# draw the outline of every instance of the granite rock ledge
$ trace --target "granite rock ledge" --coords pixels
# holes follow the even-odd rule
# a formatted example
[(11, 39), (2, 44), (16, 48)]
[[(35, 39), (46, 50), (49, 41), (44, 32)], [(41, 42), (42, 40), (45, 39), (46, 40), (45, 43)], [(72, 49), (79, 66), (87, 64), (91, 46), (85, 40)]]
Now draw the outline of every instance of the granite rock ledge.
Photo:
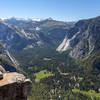
[(28, 95), (31, 88), (31, 84), (32, 84), (30, 80), (31, 79), (26, 79), (24, 75), (22, 74), (20, 74), (16, 72), (12, 72), (6, 73), (8, 72), (2, 73), (2, 72), (1, 70), (0, 74), (2, 78), (0, 80), (0, 100), (27, 100)]

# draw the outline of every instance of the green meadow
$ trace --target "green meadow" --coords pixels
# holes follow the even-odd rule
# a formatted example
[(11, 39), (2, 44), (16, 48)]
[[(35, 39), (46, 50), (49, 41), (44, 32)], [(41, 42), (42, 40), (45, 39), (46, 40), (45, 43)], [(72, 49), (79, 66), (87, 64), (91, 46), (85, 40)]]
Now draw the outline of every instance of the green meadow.
[(36, 78), (35, 77), (35, 82), (40, 82), (41, 79), (54, 75), (52, 73), (46, 70), (43, 70), (39, 72), (34, 74)]
[(95, 100), (92, 98), (98, 98), (100, 100), (100, 93), (97, 93), (93, 90), (85, 91), (77, 89), (73, 89), (73, 92), (80, 93), (89, 97), (91, 97), (92, 100)]

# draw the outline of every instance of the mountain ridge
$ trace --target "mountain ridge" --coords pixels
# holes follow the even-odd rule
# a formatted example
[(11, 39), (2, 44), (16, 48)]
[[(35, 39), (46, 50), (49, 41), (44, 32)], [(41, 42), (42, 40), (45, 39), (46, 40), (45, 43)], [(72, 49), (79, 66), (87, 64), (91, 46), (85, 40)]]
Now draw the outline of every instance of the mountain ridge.
[(57, 50), (60, 51), (66, 51), (68, 49), (72, 48), (71, 52), (70, 53), (71, 56), (75, 58), (79, 58), (78, 59), (89, 55), (90, 54), (97, 48), (99, 49), (100, 48), (99, 45), (100, 32), (99, 25), (100, 27), (99, 21), (100, 23), (100, 17), (96, 17), (96, 18), (87, 19), (85, 20), (81, 20), (76, 23), (73, 28), (68, 31), (68, 33), (65, 38), (66, 41), (63, 41), (61, 45), (59, 46)]
[[(4, 33), (0, 35), (0, 38), (5, 45), (8, 46), (10, 47), (8, 48), (13, 48), (18, 50), (23, 49), (28, 47), (32, 48), (45, 45), (55, 45), (56, 47), (57, 42), (60, 42), (63, 38), (66, 33), (66, 32), (70, 27), (71, 26), (66, 24), (68, 23), (52, 20), (53, 19), (48, 19), (38, 22), (23, 22), (19, 20), (18, 22), (16, 19), (15, 19), (10, 19), (10, 22), (11, 24), (6, 23), (8, 22), (2, 21), (0, 22), (1, 24), (1, 32), (2, 32)], [(17, 23), (17, 25), (13, 24), (12, 23), (13, 20)], [(4, 42), (4, 38), (6, 39)], [(23, 45), (21, 48), (22, 43)], [(17, 42), (20, 41), (20, 43)]]

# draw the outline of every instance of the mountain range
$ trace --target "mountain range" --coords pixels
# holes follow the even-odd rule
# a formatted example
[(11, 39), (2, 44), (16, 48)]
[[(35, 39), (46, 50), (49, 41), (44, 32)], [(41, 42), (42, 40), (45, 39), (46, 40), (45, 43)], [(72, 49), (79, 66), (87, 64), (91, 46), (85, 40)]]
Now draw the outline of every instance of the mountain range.
[[(44, 19), (28, 19), (16, 18), (0, 19), (0, 55), (1, 59), (0, 61), (3, 62), (4, 66), (7, 71), (16, 71), (21, 72), (25, 71), (32, 80), (33, 81), (33, 85), (32, 90), (30, 96), (30, 98), (35, 98), (29, 100), (38, 100), (37, 95), (36, 94), (40, 93), (41, 99), (39, 99), (40, 100), (48, 100), (47, 96), (53, 97), (59, 100), (59, 96), (61, 95), (62, 100), (91, 100), (91, 94), (89, 99), (87, 95), (85, 98), (83, 91), (92, 92), (89, 90), (94, 90), (97, 94), (99, 91), (99, 85), (100, 79), (99, 81), (100, 73), (100, 16), (94, 18), (88, 19), (79, 20), (78, 22), (66, 22), (54, 20), (52, 18)], [(65, 96), (66, 92), (70, 95)], [(96, 94), (97, 99), (94, 100), (99, 100), (97, 95)], [(41, 92), (44, 87), (44, 90), (41, 94)], [(43, 78), (41, 78), (41, 77), (43, 73)], [(37, 88), (37, 91), (35, 91), (35, 88)], [(37, 78), (39, 75), (39, 79)], [(33, 91), (34, 93), (35, 95), (33, 95)], [(76, 98), (74, 98), (75, 96), (76, 94)], [(49, 75), (46, 77), (44, 76)], [(78, 89), (77, 91), (75, 90)], [(78, 93), (76, 92), (79, 91)], [(42, 98), (44, 97), (45, 99)]]
[(61, 42), (63, 39), (67, 31), (71, 26), (64, 22), (56, 21), (49, 18), (49, 19), (42, 20), (38, 21), (34, 21), (29, 19), (30, 20), (24, 20), (12, 18), (11, 19), (7, 19), (3, 20), (1, 18), (0, 25), (0, 30), (1, 28), (0, 33), (1, 33), (3, 34), (0, 34), (0, 38), (1, 42), (3, 42), (4, 45), (8, 47), (6, 48), (11, 48), (19, 50), (24, 49), (37, 47), (41, 47), (45, 45), (46, 47), (46, 45), (57, 46), (59, 42)]
[(93, 18), (86, 20), (82, 20), (78, 21), (75, 25), (74, 22), (72, 25), (66, 22), (63, 22), (54, 20), (51, 18), (36, 21), (31, 19), (26, 19), (28, 20), (22, 19), (13, 18), (7, 19), (1, 19), (0, 22), (0, 33), (3, 33), (1, 34), (0, 35), (0, 40), (3, 44), (3, 45), (9, 49), (19, 50), (33, 48), (42, 47), (49, 47), (56, 48), (57, 51), (61, 52), (71, 49), (70, 54), (73, 57), (79, 59), (92, 53), (93, 51), (98, 50), (100, 42), (99, 40), (100, 36), (99, 31), (99, 25), (100, 17), (95, 17), (97, 18)]

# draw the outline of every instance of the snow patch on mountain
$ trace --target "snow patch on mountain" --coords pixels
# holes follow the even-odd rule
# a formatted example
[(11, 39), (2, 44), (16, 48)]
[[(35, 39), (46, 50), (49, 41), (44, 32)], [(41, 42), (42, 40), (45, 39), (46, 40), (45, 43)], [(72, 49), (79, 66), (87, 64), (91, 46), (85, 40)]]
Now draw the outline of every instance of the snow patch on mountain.
[(38, 27), (36, 27), (36, 31), (39, 31), (41, 29)]
[(5, 20), (14, 19), (18, 21), (35, 21), (39, 22), (44, 20), (46, 19), (38, 18), (21, 18), (13, 17), (9, 18), (5, 17), (6, 18), (0, 18), (0, 20), (5, 21)]
[(23, 49), (25, 50), (35, 47), (32, 45), (28, 45)]

